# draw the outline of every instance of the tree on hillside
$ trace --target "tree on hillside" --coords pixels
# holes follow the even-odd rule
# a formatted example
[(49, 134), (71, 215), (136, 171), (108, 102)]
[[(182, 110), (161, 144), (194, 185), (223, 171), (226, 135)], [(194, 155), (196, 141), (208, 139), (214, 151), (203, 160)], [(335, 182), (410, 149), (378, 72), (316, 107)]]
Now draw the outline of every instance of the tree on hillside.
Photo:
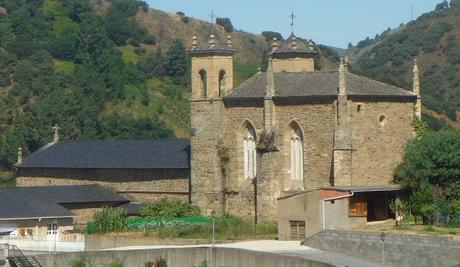
[(175, 82), (180, 82), (183, 77), (187, 71), (187, 56), (185, 47), (183, 43), (180, 39), (173, 40), (173, 42), (167, 53), (167, 61), (166, 70), (167, 74), (173, 78)]
[(216, 24), (222, 26), (226, 32), (233, 32), (234, 28), (230, 19), (231, 18), (224, 17), (226, 18), (219, 18), (219, 16), (216, 20)]
[(460, 7), (460, 0), (451, 0), (450, 2), (450, 6), (453, 7)]
[(444, 0), (444, 1), (438, 4), (437, 4), (435, 9), (436, 11), (445, 9), (449, 8), (449, 4), (447, 0)]
[(263, 31), (262, 34), (267, 42), (270, 42), (275, 38), (279, 39), (277, 40), (282, 40), (283, 38), (281, 34), (282, 33), (270, 31)]

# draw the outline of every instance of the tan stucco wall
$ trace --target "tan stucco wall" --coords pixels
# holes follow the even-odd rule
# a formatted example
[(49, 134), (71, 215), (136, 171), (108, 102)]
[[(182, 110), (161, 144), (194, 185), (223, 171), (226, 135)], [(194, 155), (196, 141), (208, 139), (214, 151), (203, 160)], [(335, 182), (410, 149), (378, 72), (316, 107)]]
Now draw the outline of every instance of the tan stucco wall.
[(322, 217), (321, 215), (322, 209), (319, 189), (290, 197), (284, 198), (278, 200), (278, 236), (279, 240), (290, 240), (290, 221), (305, 221), (305, 236), (308, 237), (320, 231), (322, 224)]
[[(64, 236), (63, 233), (64, 231), (73, 229), (73, 218), (63, 218), (61, 219), (40, 219), (42, 220), (34, 219), (29, 220), (7, 221), (1, 221), (0, 226), (4, 225), (9, 226), (14, 226), (18, 228), (17, 233), (18, 236), (26, 237), (32, 238), (36, 240), (47, 240), (47, 228), (48, 224), (56, 223), (59, 225), (58, 232), (58, 236), (59, 240), (62, 240)], [(20, 235), (24, 232), (24, 236)], [(32, 233), (32, 236), (27, 234)]]

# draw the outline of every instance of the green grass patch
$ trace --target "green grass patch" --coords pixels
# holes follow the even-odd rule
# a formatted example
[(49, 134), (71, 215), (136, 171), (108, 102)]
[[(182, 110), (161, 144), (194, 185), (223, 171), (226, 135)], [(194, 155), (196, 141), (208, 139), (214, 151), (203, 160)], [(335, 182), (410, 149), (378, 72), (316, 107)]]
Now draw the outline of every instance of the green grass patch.
[(139, 58), (135, 51), (135, 47), (130, 45), (125, 45), (127, 46), (123, 46), (119, 47), (120, 50), (122, 54), (122, 58), (125, 63), (129, 63), (130, 62), (135, 64), (138, 62)]
[(46, 13), (50, 13), (56, 16), (63, 16), (67, 15), (67, 12), (65, 8), (63, 7), (62, 2), (63, 1), (57, 0), (45, 0), (42, 6), (42, 10)]
[(69, 76), (73, 73), (75, 69), (75, 65), (73, 62), (69, 61), (63, 61), (58, 60), (54, 61), (54, 67), (55, 71), (62, 73)]
[[(233, 240), (256, 239), (271, 239), (276, 237), (277, 233), (277, 223), (267, 223), (255, 224), (238, 217), (227, 214), (222, 216), (217, 217), (215, 221), (215, 238), (223, 240)], [(153, 235), (162, 238), (179, 238), (202, 239), (212, 239), (212, 222), (207, 223), (179, 227), (170, 227), (148, 232), (146, 232), (146, 235)]]

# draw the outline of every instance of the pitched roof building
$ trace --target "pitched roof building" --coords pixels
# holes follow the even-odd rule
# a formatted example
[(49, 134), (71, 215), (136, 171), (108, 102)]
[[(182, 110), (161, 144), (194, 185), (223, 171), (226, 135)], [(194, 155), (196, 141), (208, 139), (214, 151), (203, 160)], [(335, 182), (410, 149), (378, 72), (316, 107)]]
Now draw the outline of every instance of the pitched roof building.
[[(273, 220), (278, 218), (277, 199), (296, 195), (300, 193), (325, 190), (330, 187), (353, 188), (369, 189), (369, 215), (358, 213), (364, 221), (391, 217), (387, 202), (375, 201), (384, 195), (389, 199), (395, 196), (384, 190), (393, 184), (393, 170), (401, 161), (406, 143), (414, 137), (411, 121), (421, 113), (413, 113), (420, 97), (417, 83), (413, 92), (348, 72), (346, 59), (342, 59), (337, 70), (325, 71), (315, 69), (315, 61), (319, 55), (318, 49), (313, 41), (303, 40), (292, 34), (285, 40), (273, 40), (267, 71), (258, 73), (237, 87), (233, 88), (233, 54), (237, 52), (227, 42), (218, 44), (213, 36), (209, 42), (200, 44), (195, 40), (191, 50), (192, 66), (191, 127), (194, 134), (191, 139), (191, 170), (192, 202), (200, 205), (205, 212), (228, 212), (258, 220)], [(313, 210), (307, 218), (318, 218), (317, 210)], [(321, 202), (320, 193), (310, 201)], [(306, 224), (317, 225), (311, 221)]]
[(190, 140), (132, 140), (110, 141), (90, 140), (88, 141), (62, 141), (46, 145), (23, 160), (17, 167), (17, 186), (77, 185), (82, 184), (100, 184), (137, 201), (148, 202), (161, 197), (168, 196), (188, 201), (189, 199), (190, 159)]

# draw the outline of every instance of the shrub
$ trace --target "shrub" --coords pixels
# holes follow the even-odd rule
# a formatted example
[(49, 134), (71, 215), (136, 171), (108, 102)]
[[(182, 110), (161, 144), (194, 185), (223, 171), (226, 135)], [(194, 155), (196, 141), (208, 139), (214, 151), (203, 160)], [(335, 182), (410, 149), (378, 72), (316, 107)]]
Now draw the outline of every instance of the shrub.
[(145, 48), (140, 47), (136, 47), (134, 51), (135, 51), (136, 55), (140, 55), (145, 53), (146, 52)]
[(186, 16), (182, 16), (184, 17), (181, 17), (181, 21), (186, 24), (188, 24), (190, 21), (190, 17)]
[(282, 40), (283, 38), (281, 34), (282, 33), (271, 31), (264, 31), (263, 30), (262, 35), (265, 39), (268, 43), (268, 41), (272, 41), (275, 38), (279, 39), (277, 40)]
[(176, 14), (180, 16), (185, 16), (185, 13), (181, 11), (176, 12)]
[(232, 24), (230, 19), (228, 18), (217, 18), (216, 20), (216, 24), (221, 25), (223, 27), (226, 32), (233, 32), (234, 28)]
[(167, 267), (167, 263), (166, 260), (160, 257), (160, 259), (157, 259), (154, 264), (153, 267)]
[(154, 45), (156, 44), (156, 36), (151, 34), (147, 34), (149, 35), (145, 36), (144, 41), (145, 44)]
[(71, 267), (86, 267), (85, 258), (81, 257), (83, 258), (80, 258), (76, 260), (71, 262)]
[(123, 209), (104, 208), (103, 210), (95, 214), (94, 219), (94, 227), (96, 233), (119, 232), (126, 231), (128, 228), (127, 218), (126, 211)]
[(200, 210), (198, 206), (193, 205), (179, 201), (175, 200), (170, 200), (166, 198), (161, 199), (149, 204), (141, 208), (141, 216), (144, 217), (157, 219), (168, 218), (178, 218), (195, 217), (200, 215)]
[(119, 259), (115, 260), (114, 262), (112, 262), (110, 266), (113, 267), (123, 267), (123, 262)]

